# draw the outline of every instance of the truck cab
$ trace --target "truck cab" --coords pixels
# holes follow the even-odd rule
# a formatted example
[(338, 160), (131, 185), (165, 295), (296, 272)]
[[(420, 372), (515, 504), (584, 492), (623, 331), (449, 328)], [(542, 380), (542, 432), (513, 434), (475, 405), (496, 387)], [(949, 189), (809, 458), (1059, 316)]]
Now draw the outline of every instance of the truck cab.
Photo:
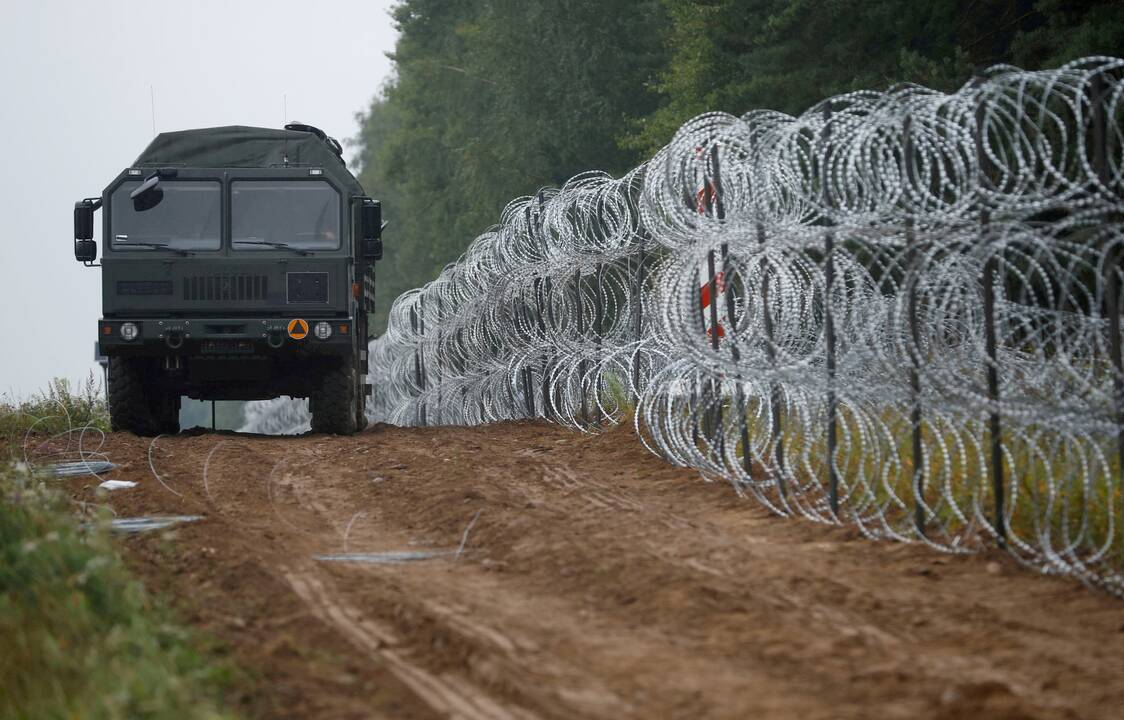
[[(382, 210), (346, 168), (338, 143), (314, 127), (294, 124), (280, 130), (234, 126), (159, 134), (137, 160), (109, 183), (100, 196), (75, 203), (75, 258), (102, 272), (102, 311), (97, 330), (98, 352), (108, 360), (108, 401), (113, 428), (144, 435), (177, 432), (181, 396), (204, 400), (258, 400), (286, 396), (309, 399), (313, 431), (350, 435), (366, 425), (368, 312), (373, 311), (375, 262), (382, 257)], [(101, 209), (102, 261), (95, 266), (94, 213)]]

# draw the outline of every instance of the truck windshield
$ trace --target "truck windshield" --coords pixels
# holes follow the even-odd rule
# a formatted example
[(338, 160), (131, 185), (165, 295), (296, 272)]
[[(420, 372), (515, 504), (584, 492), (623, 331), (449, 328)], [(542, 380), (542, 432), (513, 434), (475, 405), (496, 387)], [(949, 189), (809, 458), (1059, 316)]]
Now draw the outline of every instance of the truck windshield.
[(158, 251), (168, 249), (182, 251), (219, 249), (221, 242), (221, 184), (216, 181), (163, 180), (158, 185), (164, 196), (159, 203), (148, 210), (136, 211), (129, 194), (141, 184), (140, 180), (125, 182), (112, 193), (110, 209), (112, 248), (116, 250)]
[(340, 241), (340, 201), (338, 192), (324, 181), (314, 180), (280, 181), (255, 181), (233, 181), (231, 188), (232, 245), (235, 250), (274, 250), (278, 249), (323, 250), (338, 249)]

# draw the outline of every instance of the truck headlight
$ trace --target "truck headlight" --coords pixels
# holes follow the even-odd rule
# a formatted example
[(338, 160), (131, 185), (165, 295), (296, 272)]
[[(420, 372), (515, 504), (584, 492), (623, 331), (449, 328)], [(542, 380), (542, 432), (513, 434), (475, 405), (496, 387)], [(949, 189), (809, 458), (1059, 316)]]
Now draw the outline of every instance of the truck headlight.
[(122, 339), (126, 341), (132, 341), (138, 337), (139, 333), (138, 326), (132, 322), (124, 322), (119, 329), (119, 333)]
[(320, 340), (326, 340), (330, 338), (332, 334), (332, 327), (330, 323), (325, 321), (320, 321), (314, 325), (314, 335)]

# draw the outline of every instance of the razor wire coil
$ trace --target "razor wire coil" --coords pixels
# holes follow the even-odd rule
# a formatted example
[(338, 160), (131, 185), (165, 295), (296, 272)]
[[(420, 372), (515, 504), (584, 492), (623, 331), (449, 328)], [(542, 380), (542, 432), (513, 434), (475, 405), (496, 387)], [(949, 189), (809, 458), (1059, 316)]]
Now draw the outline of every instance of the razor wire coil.
[[(1021, 561), (1046, 571), (1069, 574), (1124, 596), (1121, 477), (1124, 467), (1124, 377), (1120, 356), (1124, 228), (1124, 60), (1096, 56), (1040, 73), (996, 66), (952, 94), (914, 86), (836, 96), (795, 117), (771, 111), (696, 116), (648, 162), (619, 179), (590, 172), (507, 205), (499, 220), (433, 281), (396, 299), (384, 334), (369, 346), (374, 420), (401, 425), (474, 424), (538, 416), (586, 431), (632, 414), (644, 443), (669, 460), (725, 481), (780, 514), (853, 525), (869, 537), (923, 542), (943, 552), (970, 552), (997, 541)], [(304, 423), (303, 407), (274, 402), (256, 408), (249, 429), (264, 431)]]

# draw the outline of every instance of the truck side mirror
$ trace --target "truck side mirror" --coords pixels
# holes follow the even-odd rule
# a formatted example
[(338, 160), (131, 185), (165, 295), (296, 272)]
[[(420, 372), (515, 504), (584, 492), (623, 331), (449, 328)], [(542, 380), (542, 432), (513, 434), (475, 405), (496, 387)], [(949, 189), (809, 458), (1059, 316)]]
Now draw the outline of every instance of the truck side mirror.
[(97, 246), (95, 241), (90, 239), (76, 240), (74, 244), (74, 254), (77, 261), (85, 263), (91, 263), (95, 261), (97, 257)]
[(164, 194), (163, 189), (159, 187), (160, 173), (158, 172), (151, 175), (138, 187), (130, 193), (135, 212), (142, 212), (150, 210), (155, 207), (163, 200)]
[(94, 212), (95, 208), (92, 202), (88, 200), (83, 200), (75, 203), (74, 212), (74, 236), (75, 240), (92, 240), (94, 231)]
[(74, 254), (77, 261), (85, 263), (91, 263), (95, 261), (97, 256), (97, 245), (93, 239), (94, 233), (94, 212), (101, 204), (100, 199), (85, 199), (75, 203), (74, 212)]
[(366, 240), (380, 238), (383, 229), (381, 205), (378, 201), (364, 200), (361, 209), (360, 230), (361, 228), (361, 239)]

